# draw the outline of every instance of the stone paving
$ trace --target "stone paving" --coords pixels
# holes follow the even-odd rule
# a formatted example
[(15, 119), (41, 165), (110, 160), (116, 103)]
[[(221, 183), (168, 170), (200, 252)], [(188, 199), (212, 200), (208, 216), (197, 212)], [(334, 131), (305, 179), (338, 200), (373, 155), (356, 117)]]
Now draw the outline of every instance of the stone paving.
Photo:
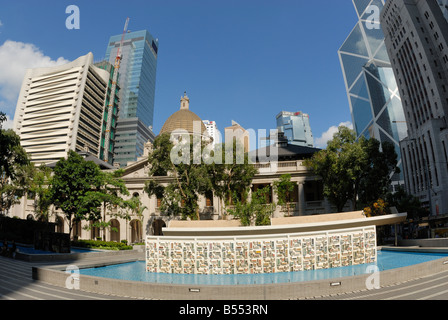
[(448, 271), (405, 282), (389, 286), (374, 290), (369, 290), (340, 294), (332, 296), (314, 297), (307, 298), (310, 300), (448, 300)]
[[(0, 300), (137, 300), (140, 298), (125, 296), (100, 294), (78, 290), (72, 290), (62, 287), (50, 285), (40, 281), (32, 280), (32, 266), (41, 266), (63, 265), (70, 262), (45, 262), (33, 263), (2, 257), (0, 257)], [(368, 290), (334, 295), (317, 297), (309, 297), (301, 300), (448, 300), (448, 270), (434, 274), (424, 275), (417, 279), (404, 282), (385, 287), (375, 290)], [(114, 259), (124, 259), (121, 257), (115, 257), (106, 256), (91, 256), (75, 263), (88, 264), (94, 264), (108, 262)], [(128, 258), (141, 259), (142, 253), (137, 253), (130, 254)]]

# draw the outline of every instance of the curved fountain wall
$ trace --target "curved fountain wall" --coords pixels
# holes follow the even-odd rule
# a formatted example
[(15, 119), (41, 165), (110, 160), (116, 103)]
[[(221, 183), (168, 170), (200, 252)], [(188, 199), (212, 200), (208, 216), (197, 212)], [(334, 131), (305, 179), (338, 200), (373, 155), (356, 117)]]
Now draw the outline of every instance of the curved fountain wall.
[(214, 274), (249, 274), (291, 272), (310, 270), (324, 269), (375, 262), (377, 258), (376, 241), (376, 226), (370, 226), (322, 231), (296, 233), (230, 236), (200, 236), (176, 236), (146, 237), (146, 271), (154, 273), (197, 274), (201, 275)]

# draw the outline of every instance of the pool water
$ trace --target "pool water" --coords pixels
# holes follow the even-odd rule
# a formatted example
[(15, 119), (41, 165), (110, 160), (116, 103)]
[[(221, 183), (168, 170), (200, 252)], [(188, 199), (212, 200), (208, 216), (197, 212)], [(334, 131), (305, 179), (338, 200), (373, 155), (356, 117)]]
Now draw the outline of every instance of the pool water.
[(376, 263), (321, 270), (268, 274), (232, 275), (195, 275), (173, 274), (147, 273), (145, 269), (145, 261), (140, 261), (97, 268), (81, 269), (80, 274), (84, 275), (134, 281), (141, 281), (151, 283), (182, 284), (197, 285), (243, 285), (299, 282), (328, 279), (366, 274), (369, 273), (368, 266), (377, 266), (380, 271), (408, 266), (448, 257), (448, 254), (424, 253), (399, 252), (391, 251), (378, 251), (378, 260)]

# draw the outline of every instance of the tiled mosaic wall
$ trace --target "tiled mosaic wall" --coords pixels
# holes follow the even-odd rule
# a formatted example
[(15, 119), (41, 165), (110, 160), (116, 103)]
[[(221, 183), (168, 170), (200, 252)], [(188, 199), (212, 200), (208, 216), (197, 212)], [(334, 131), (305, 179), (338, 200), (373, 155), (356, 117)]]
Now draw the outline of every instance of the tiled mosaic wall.
[(196, 274), (247, 274), (266, 273), (289, 272), (340, 267), (375, 262), (377, 257), (376, 244), (376, 227), (366, 228), (340, 230), (336, 232), (327, 232), (303, 235), (299, 234), (258, 238), (235, 237), (218, 240), (199, 238), (182, 238), (148, 237), (146, 243), (146, 271), (154, 273)]

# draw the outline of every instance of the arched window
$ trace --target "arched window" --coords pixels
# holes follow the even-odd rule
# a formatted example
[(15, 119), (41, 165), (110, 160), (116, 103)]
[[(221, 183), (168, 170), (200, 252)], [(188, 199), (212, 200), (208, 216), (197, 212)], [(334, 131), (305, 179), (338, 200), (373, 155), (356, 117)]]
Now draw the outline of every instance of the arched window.
[(110, 228), (110, 241), (120, 242), (120, 224), (118, 220), (117, 219), (113, 219), (109, 222), (111, 223)]
[(92, 225), (96, 222), (91, 222), (91, 239), (94, 240), (98, 240), (96, 239), (100, 238), (100, 228), (96, 226), (94, 226)]
[(142, 224), (140, 220), (136, 219), (130, 222), (131, 234), (131, 243), (143, 242)]
[(80, 220), (73, 220), (72, 233), (75, 240), (80, 238), (81, 236), (81, 230), (82, 224)]
[(56, 232), (59, 233), (64, 233), (64, 219), (62, 217), (58, 216), (57, 216), (55, 221), (56, 225)]
[(164, 221), (160, 219), (156, 219), (152, 224), (153, 235), (157, 236), (161, 236), (163, 235), (162, 228), (166, 227), (166, 225)]

